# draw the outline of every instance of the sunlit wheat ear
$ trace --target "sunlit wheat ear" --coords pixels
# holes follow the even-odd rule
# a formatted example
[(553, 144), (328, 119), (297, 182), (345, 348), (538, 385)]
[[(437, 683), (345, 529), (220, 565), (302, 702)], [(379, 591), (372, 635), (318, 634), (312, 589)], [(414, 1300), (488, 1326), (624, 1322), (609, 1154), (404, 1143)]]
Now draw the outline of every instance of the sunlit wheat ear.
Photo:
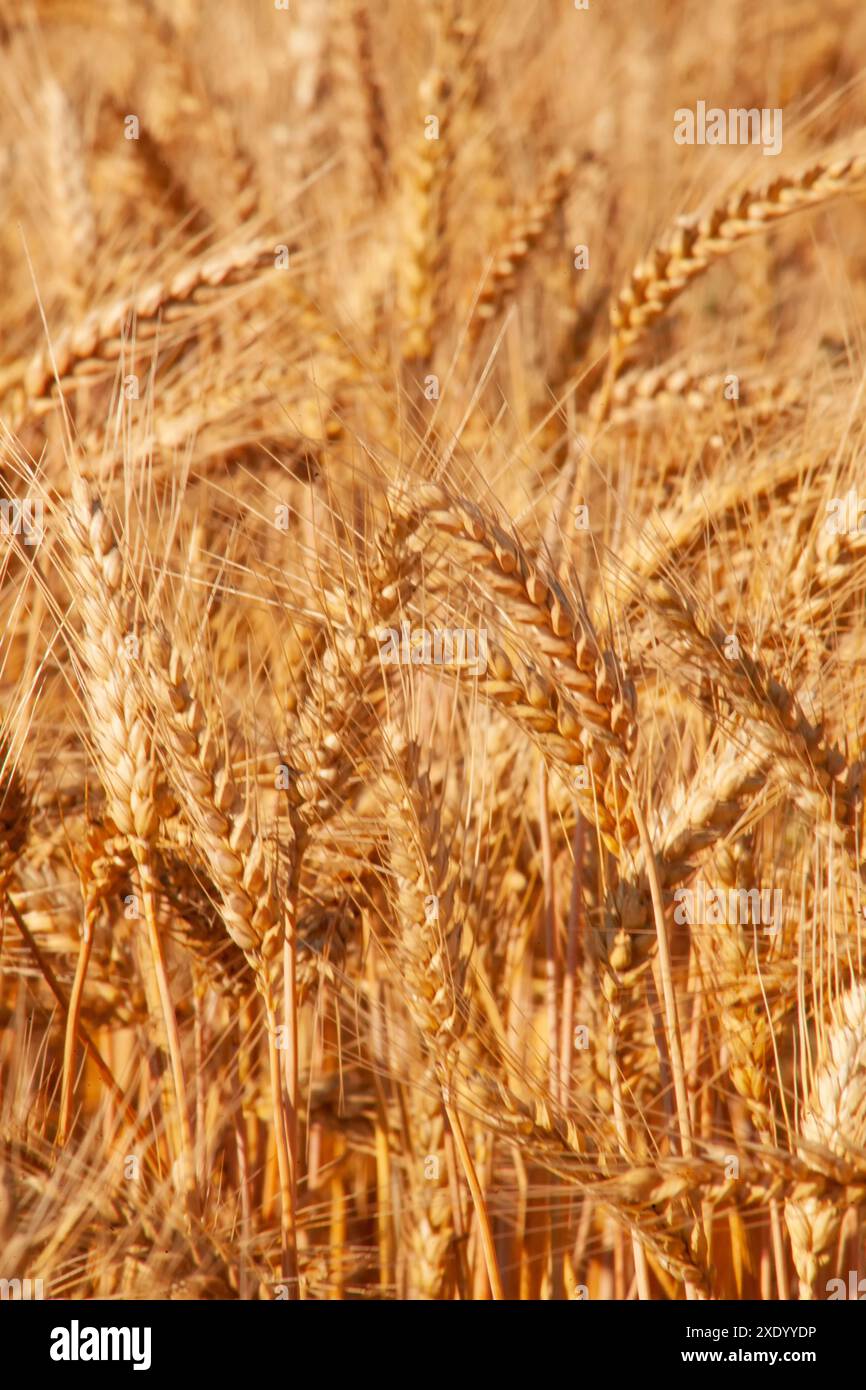
[(462, 923), (456, 898), (457, 884), (429, 783), (419, 769), (419, 750), (412, 742), (402, 747), (396, 734), (392, 740), (398, 766), (384, 777), (389, 831), (389, 845), (398, 927), (392, 950), (406, 988), (407, 1005), (414, 1021), (447, 1075), (449, 1050), (458, 1045), (465, 1023), (466, 1004), (463, 999), (465, 963), (460, 961)]
[[(506, 1085), (477, 1074), (461, 1056), (460, 1041), (466, 1025), (457, 938), (452, 923), (456, 903), (429, 791), (417, 767), (417, 749), (408, 745), (389, 779), (388, 817), (392, 869), (397, 885), (395, 904), (400, 930), (393, 950), (403, 977), (410, 1014), (438, 1061), (437, 1074), (441, 1082), (447, 1078), (446, 1094), (461, 1092), (471, 1071), (468, 1092), (496, 1129), (555, 1164), (576, 1165), (583, 1148), (576, 1126), (556, 1114), (543, 1094), (524, 1102)], [(677, 1275), (693, 1286), (705, 1288), (706, 1270), (692, 1260), (687, 1244), (680, 1236), (664, 1239), (636, 1220), (636, 1238), (663, 1255)], [(446, 1110), (456, 1131), (460, 1133), (459, 1113), (446, 1102)], [(618, 1212), (620, 1219), (631, 1220), (631, 1213)], [(497, 1278), (491, 1252), (491, 1278)], [(587, 1163), (587, 1177), (591, 1183), (592, 1165)], [(431, 890), (442, 887), (442, 896)]]
[(653, 609), (676, 636), (685, 655), (698, 655), (702, 667), (723, 690), (744, 720), (755, 747), (773, 755), (793, 798), (806, 814), (826, 821), (833, 839), (855, 854), (857, 809), (860, 799), (860, 768), (849, 766), (841, 750), (828, 743), (823, 727), (807, 718), (794, 694), (770, 673), (764, 661), (745, 650), (728, 648), (726, 632), (708, 609), (691, 596), (667, 583), (655, 583), (651, 589)]
[(213, 725), (204, 707), (191, 689), (179, 650), (173, 647), (167, 633), (154, 628), (146, 637), (147, 690), (157, 717), (167, 770), (222, 898), (227, 931), (246, 956), (259, 977), (278, 951), (280, 930), (278, 902), (273, 891), (265, 844), (256, 830), (251, 809), (244, 802), (232, 774), (219, 729)]
[[(294, 1119), (294, 1096), (284, 1094), (278, 1054), (275, 974), (288, 930), (294, 931), (276, 891), (273, 865), (255, 819), (254, 807), (239, 793), (226, 752), (223, 734), (192, 690), (180, 654), (164, 628), (154, 627), (147, 635), (144, 658), (144, 685), (162, 745), (164, 764), (219, 894), (226, 931), (248, 960), (266, 1012), (272, 1110), (280, 1175), (283, 1272), (297, 1298), (296, 1190), (297, 1178), (296, 1125)], [(285, 1027), (296, 1028), (296, 1020), (287, 1016)]]
[(774, 499), (783, 494), (810, 465), (812, 460), (797, 450), (791, 454), (763, 461), (753, 470), (734, 469), (701, 485), (696, 493), (684, 491), (668, 506), (645, 517), (633, 532), (627, 532), (619, 559), (618, 576), (623, 591), (619, 619), (625, 620), (628, 605), (638, 608), (646, 599), (646, 581), (662, 573), (709, 528), (710, 534), (722, 538), (742, 508), (758, 506), (762, 498)]
[[(128, 644), (124, 559), (100, 500), (77, 475), (72, 484), (68, 523), (72, 566), (71, 583), (81, 628), (74, 641), (82, 678), (84, 708), (113, 823), (128, 838), (138, 869), (150, 950), (152, 954), (171, 1065), (177, 1108), (177, 1142), (183, 1190), (192, 1192), (191, 1135), (179, 1035), (170, 990), (163, 946), (157, 923), (157, 888), (154, 869), (154, 841), (158, 827), (157, 774), (148, 722), (134, 676), (135, 644)], [(68, 1125), (68, 1109), (62, 1117), (61, 1131)], [(68, 1045), (69, 1056), (74, 1062), (74, 1049)]]
[(611, 354), (614, 364), (621, 360), (624, 350), (637, 342), (693, 280), (705, 272), (715, 261), (731, 252), (744, 240), (769, 229), (777, 221), (806, 208), (815, 207), (843, 195), (858, 192), (866, 181), (866, 155), (857, 152), (828, 164), (817, 163), (795, 174), (781, 177), (757, 189), (743, 191), (700, 218), (683, 218), (668, 240), (634, 270), (625, 288), (618, 295), (611, 308)]
[(407, 160), (406, 195), (404, 208), (406, 253), (399, 262), (399, 302), (405, 329), (402, 348), (404, 359), (414, 365), (429, 364), (433, 357), (437, 335), (444, 323), (444, 299), (450, 252), (448, 229), (450, 182), (454, 154), (451, 124), (453, 112), (453, 76), (434, 65), (421, 83), (418, 96), (418, 112), (412, 127), (411, 152)]
[[(738, 381), (736, 400), (731, 398), (731, 377), (721, 372), (682, 367), (636, 370), (620, 377), (613, 387), (608, 418), (613, 426), (626, 428), (659, 422), (676, 409), (704, 414), (715, 422), (735, 424), (744, 416), (751, 421), (777, 420), (788, 412), (805, 410), (810, 402), (809, 380), (804, 377), (772, 376), (762, 372), (744, 382)], [(599, 408), (601, 398), (596, 398), (595, 409)]]
[[(508, 534), (473, 503), (436, 484), (425, 484), (422, 492), (431, 525), (451, 542), (447, 553), (465, 565), (483, 597), (488, 597), (502, 610), (503, 621), (493, 620), (496, 645), (490, 656), (488, 682), (479, 686), (517, 722), (525, 719), (528, 728), (565, 763), (583, 770), (574, 787), (582, 808), (615, 855), (636, 841), (636, 829), (628, 808), (628, 790), (616, 770), (627, 761), (637, 736), (634, 686), (624, 677), (614, 652), (602, 649), (587, 614), (574, 605), (559, 582), (530, 559), (515, 536)], [(530, 666), (525, 675), (520, 672), (523, 660)]]
[(407, 1241), (410, 1251), (407, 1295), (412, 1299), (433, 1300), (452, 1296), (456, 1265), (454, 1205), (449, 1189), (446, 1140), (446, 1121), (435, 1066), (431, 1064), (411, 1085), (408, 1104), (410, 1134), (413, 1147), (409, 1156), (407, 1181), (409, 1208), (407, 1215), (408, 1230)]
[[(394, 898), (395, 928), (388, 949), (411, 1017), (430, 1059), (421, 1085), (412, 1085), (409, 1103), (410, 1121), (419, 1151), (406, 1179), (412, 1206), (408, 1215), (412, 1256), (409, 1275), (410, 1297), (438, 1298), (447, 1275), (449, 1246), (454, 1238), (454, 1214), (448, 1189), (443, 1127), (448, 1123), (442, 1097), (465, 1024), (464, 973), (458, 958), (462, 925), (456, 911), (454, 874), (429, 785), (419, 776), (417, 748), (411, 745), (399, 752), (401, 740), (395, 733), (391, 743), (396, 765), (382, 779), (387, 808), (390, 889)], [(435, 1173), (434, 1181), (425, 1168)]]
[[(678, 788), (672, 803), (665, 807), (664, 822), (653, 839), (660, 882), (668, 894), (693, 875), (696, 862), (708, 859), (713, 849), (757, 800), (765, 794), (769, 780), (771, 756), (766, 750), (743, 745), (744, 735), (731, 739), (717, 758), (706, 755), (692, 783)], [(615, 948), (618, 970), (630, 968), (645, 958), (645, 950), (636, 951), (651, 914), (645, 854), (638, 849), (607, 901), (619, 926)]]
[[(831, 1172), (857, 1164), (866, 1139), (866, 986), (858, 983), (839, 999), (825, 1033), (822, 1051), (803, 1110), (800, 1128), (801, 1151), (809, 1166), (822, 1169), (827, 1161)], [(787, 1201), (785, 1211), (795, 1265), (800, 1279), (801, 1297), (807, 1299), (826, 1295), (819, 1282), (833, 1271), (831, 1266), (844, 1212), (837, 1202), (809, 1192), (808, 1182)]]
[(280, 251), (272, 239), (247, 240), (193, 263), (165, 281), (158, 281), (133, 295), (91, 312), (83, 321), (60, 334), (50, 346), (40, 348), (23, 371), (23, 384), (32, 403), (47, 402), (56, 383), (55, 370), (62, 386), (70, 386), (85, 368), (92, 373), (95, 362), (112, 369), (125, 347), (124, 328), (134, 324), (136, 341), (142, 344), (156, 334), (164, 322), (209, 306), (228, 290), (245, 284), (275, 268)]
[(316, 575), (314, 582), (324, 619), (318, 642), (309, 648), (309, 659), (297, 688), (292, 692), (287, 735), (296, 776), (293, 788), (299, 834), (309, 837), (351, 799), (359, 784), (359, 772), (379, 736), (379, 725), (386, 716), (389, 669), (381, 661), (383, 635), (399, 629), (405, 607), (411, 601), (422, 575), (423, 558), (417, 533), (423, 519), (423, 504), (411, 488), (395, 484), (385, 497), (385, 518), (372, 532), (367, 549), (332, 581), (327, 575)]

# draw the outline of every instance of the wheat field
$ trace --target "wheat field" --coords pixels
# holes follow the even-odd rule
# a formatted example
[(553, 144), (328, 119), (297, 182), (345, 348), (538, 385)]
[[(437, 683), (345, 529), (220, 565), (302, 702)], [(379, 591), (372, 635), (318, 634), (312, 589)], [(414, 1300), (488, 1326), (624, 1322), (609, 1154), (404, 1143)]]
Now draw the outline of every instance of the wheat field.
[[(866, 1006), (863, 763), (866, 734), (866, 478), (863, 461), (866, 168), (866, 15), (856, 0), (646, 0), (641, 5), (559, 0), (238, 0), (214, 7), (178, 0), (5, 0), (0, 28), (0, 1280), (42, 1280), (46, 1297), (79, 1299), (546, 1300), (832, 1299), (866, 1275)], [(675, 112), (699, 106), (780, 113), (780, 143), (675, 139)]]

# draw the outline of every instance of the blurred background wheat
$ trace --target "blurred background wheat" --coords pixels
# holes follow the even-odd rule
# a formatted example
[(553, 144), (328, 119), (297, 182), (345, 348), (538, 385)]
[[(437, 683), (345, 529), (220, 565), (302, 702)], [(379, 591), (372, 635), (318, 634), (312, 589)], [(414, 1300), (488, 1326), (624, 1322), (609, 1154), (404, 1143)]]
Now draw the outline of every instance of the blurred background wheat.
[[(42, 1278), (49, 1298), (824, 1298), (865, 1266), (866, 1090), (862, 791), (866, 481), (862, 467), (866, 16), (856, 0), (572, 5), (571, 0), (320, 0), (199, 6), (184, 0), (6, 0), (0, 20), (0, 498), (0, 1277)], [(673, 112), (697, 104), (783, 111), (783, 150), (677, 144)]]

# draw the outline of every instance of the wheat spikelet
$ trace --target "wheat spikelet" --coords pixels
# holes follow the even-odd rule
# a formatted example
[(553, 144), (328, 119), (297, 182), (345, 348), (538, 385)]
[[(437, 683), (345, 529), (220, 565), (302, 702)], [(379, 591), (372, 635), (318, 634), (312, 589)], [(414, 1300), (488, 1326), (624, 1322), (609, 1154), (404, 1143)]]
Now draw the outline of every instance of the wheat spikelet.
[[(856, 1161), (866, 1139), (866, 1083), (863, 1078), (866, 1059), (866, 988), (858, 984), (849, 989), (838, 1001), (826, 1031), (822, 1056), (817, 1066), (803, 1112), (800, 1129), (801, 1151), (812, 1163), (820, 1164), (825, 1151), (842, 1159)], [(787, 1201), (785, 1215), (791, 1239), (793, 1256), (801, 1284), (801, 1297), (808, 1299), (817, 1295), (819, 1277), (828, 1270), (843, 1215), (838, 1205), (813, 1195)]]
[(825, 164), (818, 162), (793, 175), (778, 178), (759, 188), (736, 195), (701, 218), (682, 218), (675, 232), (634, 270), (627, 285), (614, 300), (611, 310), (611, 356), (614, 363), (621, 361), (624, 349), (634, 345), (691, 283), (721, 257), (730, 253), (745, 239), (766, 231), (774, 222), (807, 208), (816, 207), (844, 194), (857, 192), (866, 179), (866, 157), (856, 153)]
[[(180, 1044), (157, 922), (153, 844), (159, 824), (157, 776), (150, 733), (131, 670), (132, 651), (127, 645), (124, 620), (124, 561), (100, 501), (80, 476), (73, 476), (69, 517), (73, 569), (71, 578), (83, 624), (76, 647), (84, 675), (86, 712), (113, 823), (130, 843), (140, 878), (146, 923), (173, 1077), (179, 1130), (175, 1140), (181, 1167), (180, 1182), (185, 1192), (191, 1192), (191, 1138)], [(76, 1015), (74, 996), (69, 1009), (65, 1075), (68, 1081), (73, 1070)], [(61, 1115), (61, 1137), (66, 1138), (72, 1089), (67, 1085), (67, 1101)], [(87, 953), (81, 956), (82, 976), (87, 964)], [(84, 942), (89, 953), (90, 932)]]
[(819, 820), (830, 818), (830, 831), (849, 851), (854, 849), (859, 791), (859, 769), (850, 769), (841, 751), (827, 743), (823, 730), (806, 718), (794, 695), (768, 672), (763, 663), (740, 649), (726, 656), (727, 636), (719, 624), (691, 598), (664, 582), (653, 587), (653, 605), (692, 650), (700, 651), (702, 661), (745, 717), (749, 731), (775, 758), (779, 771), (784, 774), (794, 798), (808, 815), (816, 814)]
[(458, 1042), (464, 1025), (465, 1005), (461, 1000), (465, 967), (460, 965), (461, 925), (455, 902), (455, 883), (428, 781), (419, 771), (419, 749), (411, 742), (402, 752), (396, 747), (397, 772), (386, 779), (391, 871), (394, 877), (395, 903), (400, 928), (394, 945), (395, 959), (405, 986), (408, 1006), (416, 1026), (447, 1073), (449, 1053)]
[(723, 477), (700, 489), (698, 496), (685, 494), (650, 518), (624, 546), (621, 567), (620, 585), (635, 606), (642, 601), (643, 581), (655, 577), (706, 533), (724, 535), (726, 529), (735, 522), (739, 510), (761, 506), (779, 505), (787, 492), (796, 488), (813, 464), (812, 457), (795, 451), (757, 467), (746, 476)]
[(92, 312), (82, 323), (62, 333), (51, 346), (39, 349), (23, 371), (23, 385), (33, 403), (48, 398), (55, 379), (55, 367), (62, 387), (97, 363), (101, 366), (113, 364), (123, 351), (125, 328), (134, 321), (136, 340), (141, 341), (157, 330), (158, 324), (171, 322), (199, 306), (206, 306), (227, 289), (247, 283), (275, 267), (277, 252), (274, 241), (258, 239), (228, 249), (183, 269), (166, 282), (158, 282), (117, 303)]
[(445, 1123), (440, 1088), (434, 1067), (430, 1065), (410, 1091), (410, 1123), (413, 1147), (410, 1161), (409, 1192), (411, 1205), (407, 1215), (409, 1226), (408, 1240), (412, 1252), (408, 1280), (408, 1297), (426, 1301), (447, 1298), (454, 1281), (454, 1223), (445, 1149)]
[(88, 684), (88, 697), (92, 707), (91, 732), (99, 757), (112, 820), (120, 832), (128, 837), (136, 857), (144, 864), (150, 862), (150, 848), (158, 827), (156, 772), (149, 732), (134, 690), (130, 652), (124, 638), (136, 635), (128, 631), (123, 594), (124, 561), (101, 503), (82, 480), (73, 479), (70, 517), (74, 570), (81, 624), (78, 648)]
[(613, 651), (602, 651), (587, 615), (574, 609), (562, 586), (528, 559), (518, 541), (488, 520), (474, 503), (450, 496), (440, 485), (428, 484), (422, 492), (430, 524), (458, 542), (466, 563), (483, 565), (484, 582), (507, 615), (509, 637), (513, 632), (519, 655), (530, 654), (532, 663), (524, 680), (506, 651), (495, 646), (488, 661), (492, 677), (485, 692), (517, 720), (526, 716), (528, 726), (541, 735), (552, 735), (567, 763), (588, 767), (591, 784), (577, 787), (584, 813), (599, 829), (611, 851), (618, 854), (637, 834), (629, 818), (626, 789), (616, 781), (615, 766), (626, 760), (636, 738), (634, 687), (623, 677)]
[[(730, 374), (702, 372), (694, 368), (683, 367), (672, 371), (665, 368), (637, 370), (619, 377), (613, 387), (608, 415), (611, 424), (621, 427), (657, 420), (661, 413), (679, 407), (697, 413), (713, 413), (719, 417), (724, 411), (733, 417), (741, 412), (758, 421), (776, 420), (788, 410), (804, 409), (811, 399), (808, 384), (803, 378), (756, 376), (737, 377), (735, 394)], [(596, 396), (595, 409), (599, 408), (601, 397)]]
[(281, 945), (282, 917), (274, 889), (265, 845), (255, 825), (252, 808), (245, 803), (236, 785), (219, 735), (190, 686), (180, 654), (165, 632), (154, 628), (145, 635), (146, 685), (170, 759), (166, 770), (189, 819), (215, 885), (220, 892), (226, 931), (248, 960), (259, 981), (265, 978), (267, 962), (273, 961)]
[[(396, 929), (389, 948), (411, 1018), (430, 1056), (429, 1070), (420, 1086), (413, 1088), (410, 1108), (418, 1153), (409, 1179), (412, 1202), (409, 1217), (413, 1255), (409, 1278), (410, 1297), (439, 1298), (447, 1271), (446, 1257), (454, 1232), (443, 1150), (444, 1103), (466, 1020), (465, 983), (466, 963), (461, 941), (462, 924), (457, 907), (454, 874), (428, 779), (420, 772), (418, 746), (395, 735), (389, 740), (395, 764), (384, 777), (387, 812), (390, 880), (393, 886)], [(432, 1162), (436, 1179), (428, 1180), (427, 1167)], [(419, 1181), (418, 1168), (423, 1168), (424, 1180)]]
[[(281, 1200), (282, 1273), (288, 1281), (292, 1297), (299, 1297), (297, 1250), (297, 1077), (289, 1073), (287, 1093), (283, 1088), (277, 1049), (277, 1022), (273, 968), (283, 952), (286, 995), (285, 1025), (294, 1039), (290, 1057), (296, 1064), (296, 928), (294, 903), (281, 904), (276, 894), (273, 870), (251, 806), (239, 793), (218, 732), (190, 687), (179, 652), (164, 630), (155, 627), (147, 634), (144, 669), (147, 694), (168, 753), (166, 770), (188, 817), (212, 879), (219, 892), (225, 929), (250, 964), (266, 1013), (272, 1111), (278, 1159)], [(299, 873), (302, 844), (295, 842), (288, 882), (293, 885)]]
[(374, 37), (368, 5), (357, 0), (345, 0), (331, 29), (330, 44), (330, 62), (339, 102), (339, 126), (343, 141), (352, 153), (347, 176), (357, 179), (358, 190), (362, 197), (367, 189), (373, 198), (381, 198), (386, 195), (390, 156), (390, 135), (382, 86), (377, 69)]
[(55, 254), (64, 271), (67, 283), (80, 290), (91, 265), (96, 248), (96, 224), (83, 155), (81, 137), (75, 111), (63, 90), (55, 80), (50, 79), (46, 82), (43, 94), (48, 126), (48, 164), (54, 185), (59, 224), (55, 237)]
[(485, 326), (495, 321), (514, 294), (527, 261), (568, 194), (576, 165), (573, 155), (567, 153), (558, 158), (530, 202), (513, 217), (505, 231), (502, 246), (497, 249), (489, 274), (479, 295), (470, 324), (470, 337), (477, 338)]
[(405, 328), (402, 350), (407, 363), (429, 363), (435, 351), (443, 313), (442, 304), (448, 268), (448, 188), (453, 159), (453, 136), (450, 126), (453, 110), (453, 77), (434, 65), (419, 86), (418, 134), (411, 154), (411, 184), (405, 214), (406, 255), (401, 256), (399, 290), (401, 311)]

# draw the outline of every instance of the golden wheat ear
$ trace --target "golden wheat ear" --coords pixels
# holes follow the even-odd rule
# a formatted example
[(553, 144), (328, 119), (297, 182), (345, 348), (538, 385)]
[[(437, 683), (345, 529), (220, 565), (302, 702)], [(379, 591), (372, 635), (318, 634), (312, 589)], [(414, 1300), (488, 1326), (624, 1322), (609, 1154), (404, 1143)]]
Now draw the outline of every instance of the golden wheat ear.
[[(71, 566), (70, 583), (81, 627), (72, 642), (81, 679), (83, 704), (112, 821), (128, 841), (135, 860), (156, 987), (156, 1006), (161, 1012), (176, 1101), (171, 1121), (181, 1190), (193, 1201), (192, 1137), (180, 1038), (171, 992), (163, 940), (159, 929), (154, 847), (159, 824), (156, 763), (148, 719), (133, 673), (141, 636), (129, 628), (128, 585), (124, 555), (99, 498), (79, 475), (74, 475), (67, 517)], [(65, 1103), (61, 1113), (60, 1131), (64, 1139), (70, 1122), (71, 1074), (75, 1053), (76, 1014), (70, 1009), (67, 1026)], [(75, 1001), (79, 1000), (92, 938), (92, 922), (86, 930)]]
[[(866, 1139), (866, 987), (858, 983), (843, 994), (832, 1011), (832, 1017), (824, 1033), (822, 1051), (803, 1110), (800, 1128), (801, 1152), (811, 1166), (822, 1167), (822, 1158), (842, 1161), (843, 1166), (857, 1164)], [(838, 1203), (819, 1194), (810, 1195), (807, 1186), (803, 1195), (793, 1194), (784, 1207), (802, 1299), (811, 1299), (826, 1293), (818, 1281), (829, 1274), (844, 1214)]]
[(802, 210), (817, 207), (839, 197), (859, 192), (866, 182), (866, 155), (856, 152), (828, 163), (816, 163), (794, 174), (780, 177), (757, 189), (747, 189), (699, 218), (681, 218), (677, 229), (647, 259), (638, 265), (612, 304), (610, 316), (612, 332), (610, 351), (613, 362), (621, 362), (624, 350), (638, 341), (694, 279), (705, 273), (716, 260), (732, 252), (742, 241), (769, 230), (776, 222)]

